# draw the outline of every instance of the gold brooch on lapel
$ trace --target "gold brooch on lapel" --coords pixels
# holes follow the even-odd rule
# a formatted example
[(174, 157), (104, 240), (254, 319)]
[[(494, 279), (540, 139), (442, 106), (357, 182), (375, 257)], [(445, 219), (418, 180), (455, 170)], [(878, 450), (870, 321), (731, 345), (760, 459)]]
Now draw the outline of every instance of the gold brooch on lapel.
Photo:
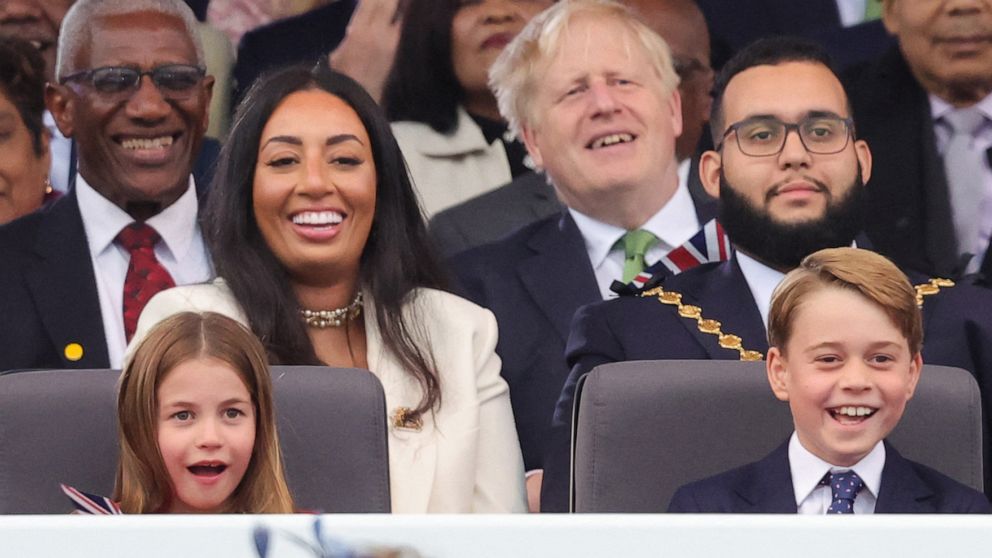
[(394, 428), (406, 429), (420, 432), (423, 427), (423, 420), (421, 416), (408, 407), (397, 407), (391, 415), (391, 422)]
[(918, 306), (922, 308), (924, 301), (924, 297), (937, 294), (941, 288), (947, 288), (954, 287), (955, 285), (954, 281), (942, 278), (933, 278), (927, 283), (914, 286), (916, 293), (916, 301)]
[(764, 356), (761, 352), (744, 349), (742, 340), (739, 336), (722, 332), (720, 321), (704, 318), (702, 314), (702, 309), (698, 306), (682, 304), (682, 294), (671, 291), (665, 291), (661, 286), (641, 293), (641, 297), (656, 297), (663, 304), (675, 306), (679, 315), (684, 318), (696, 320), (699, 332), (717, 336), (719, 345), (723, 348), (738, 351), (741, 361), (758, 361), (763, 360)]

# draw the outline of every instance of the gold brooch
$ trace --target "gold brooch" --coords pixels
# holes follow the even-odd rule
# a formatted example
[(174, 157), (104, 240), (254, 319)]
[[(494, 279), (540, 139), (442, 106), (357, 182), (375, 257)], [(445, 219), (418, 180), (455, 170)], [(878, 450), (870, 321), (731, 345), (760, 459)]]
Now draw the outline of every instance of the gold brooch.
[(641, 297), (656, 297), (662, 304), (676, 306), (678, 314), (684, 318), (696, 320), (698, 330), (703, 333), (717, 336), (718, 343), (724, 349), (737, 350), (742, 361), (758, 361), (763, 360), (764, 356), (761, 352), (744, 349), (743, 341), (739, 336), (722, 332), (721, 325), (719, 321), (702, 317), (702, 309), (698, 306), (682, 304), (682, 294), (676, 292), (666, 291), (661, 286), (641, 293)]
[(407, 407), (397, 407), (392, 414), (391, 421), (393, 427), (398, 428), (417, 431), (421, 431), (423, 427), (423, 420), (419, 413), (416, 413), (411, 409)]
[(942, 278), (933, 278), (927, 283), (914, 286), (916, 293), (916, 300), (918, 307), (922, 307), (924, 302), (924, 297), (937, 294), (941, 288), (949, 288), (955, 286), (955, 282), (951, 280)]

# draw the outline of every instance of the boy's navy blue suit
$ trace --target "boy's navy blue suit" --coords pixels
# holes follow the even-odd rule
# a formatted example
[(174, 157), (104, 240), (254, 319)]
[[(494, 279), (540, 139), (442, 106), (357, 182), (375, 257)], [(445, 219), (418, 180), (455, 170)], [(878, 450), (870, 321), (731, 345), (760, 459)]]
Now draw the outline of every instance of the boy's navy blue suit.
[[(602, 299), (582, 235), (568, 211), (564, 210), (529, 225), (499, 241), (468, 250), (448, 261), (460, 287), (457, 293), (492, 311), (496, 315), (500, 333), (496, 350), (502, 360), (502, 375), (509, 384), (511, 400), (526, 469), (543, 468), (553, 411), (568, 372), (564, 357), (565, 346), (575, 311), (582, 306)], [(699, 223), (705, 223), (716, 216), (716, 201), (693, 198)]]
[[(679, 317), (675, 306), (662, 304), (656, 297), (647, 298), (629, 296), (584, 306), (575, 314), (565, 356), (571, 369), (556, 407), (542, 488), (542, 511), (568, 511), (570, 426), (575, 387), (579, 378), (601, 364), (633, 360), (708, 359), (737, 360), (740, 352), (720, 347), (716, 335), (699, 332), (696, 320)], [(938, 294), (925, 297), (923, 308), (924, 334), (923, 361), (927, 363), (963, 368), (974, 374), (983, 393), (983, 416), (990, 417), (989, 397), (992, 393), (992, 292), (960, 281), (955, 287), (942, 289)], [(725, 262), (706, 264), (667, 278), (663, 282), (664, 289), (682, 294), (682, 303), (700, 306), (703, 317), (720, 321), (722, 332), (741, 336), (745, 349), (767, 353), (766, 328), (735, 257)], [(910, 282), (915, 285), (927, 282), (930, 277), (907, 271)], [(992, 487), (992, 479), (986, 474), (986, 486)]]
[[(761, 460), (706, 479), (687, 484), (676, 491), (667, 512), (684, 513), (797, 513), (788, 453), (787, 442)], [(991, 513), (992, 508), (984, 495), (932, 469), (902, 457), (891, 445), (885, 442), (885, 459), (875, 513)]]

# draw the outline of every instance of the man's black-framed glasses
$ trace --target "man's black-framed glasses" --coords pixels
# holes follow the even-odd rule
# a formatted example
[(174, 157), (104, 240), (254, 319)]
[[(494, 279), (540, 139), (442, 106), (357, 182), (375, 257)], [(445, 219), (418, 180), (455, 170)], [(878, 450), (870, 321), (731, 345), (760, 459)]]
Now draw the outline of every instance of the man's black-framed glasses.
[(831, 114), (807, 115), (798, 123), (787, 123), (770, 116), (759, 116), (746, 119), (731, 125), (725, 132), (717, 150), (722, 149), (729, 135), (734, 133), (740, 151), (746, 155), (754, 157), (775, 156), (783, 150), (789, 131), (795, 130), (806, 150), (811, 153), (820, 154), (834, 154), (844, 150), (853, 134), (853, 119)]
[(148, 75), (161, 93), (166, 99), (181, 100), (190, 98), (198, 91), (197, 87), (206, 75), (205, 69), (197, 66), (182, 64), (170, 64), (156, 67), (146, 71), (131, 67), (103, 67), (81, 71), (65, 76), (61, 79), (61, 83), (75, 82), (87, 85), (100, 95), (110, 100), (122, 100), (128, 98), (139, 88), (142, 77)]

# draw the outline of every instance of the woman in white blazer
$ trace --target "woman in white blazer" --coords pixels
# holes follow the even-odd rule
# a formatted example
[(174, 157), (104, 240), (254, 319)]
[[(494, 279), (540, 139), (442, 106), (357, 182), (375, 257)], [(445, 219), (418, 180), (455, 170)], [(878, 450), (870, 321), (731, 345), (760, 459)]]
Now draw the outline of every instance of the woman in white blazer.
[(488, 69), (506, 45), (532, 17), (552, 4), (552, 0), (411, 0), (407, 6), (394, 63), (383, 90), (383, 105), (394, 124), (394, 132), (409, 166), (423, 209), (429, 217), (444, 209), (501, 186), (529, 170), (524, 163), (526, 153), (522, 144), (506, 136), (507, 128), (488, 85)]
[(368, 369), (380, 379), (386, 395), (392, 507), (393, 512), (513, 512), (526, 510), (522, 461), (506, 387), (495, 350), (497, 333), (492, 313), (440, 289), (440, 275), (403, 161), (385, 117), (372, 100), (355, 82), (320, 65), (316, 69), (290, 68), (256, 84), (245, 97), (222, 155), (204, 217), (205, 229), (219, 279), (209, 284), (171, 289), (153, 298), (142, 313), (133, 344), (155, 323), (174, 313), (187, 310), (220, 312), (247, 324), (263, 343), (273, 364), (320, 364)]

